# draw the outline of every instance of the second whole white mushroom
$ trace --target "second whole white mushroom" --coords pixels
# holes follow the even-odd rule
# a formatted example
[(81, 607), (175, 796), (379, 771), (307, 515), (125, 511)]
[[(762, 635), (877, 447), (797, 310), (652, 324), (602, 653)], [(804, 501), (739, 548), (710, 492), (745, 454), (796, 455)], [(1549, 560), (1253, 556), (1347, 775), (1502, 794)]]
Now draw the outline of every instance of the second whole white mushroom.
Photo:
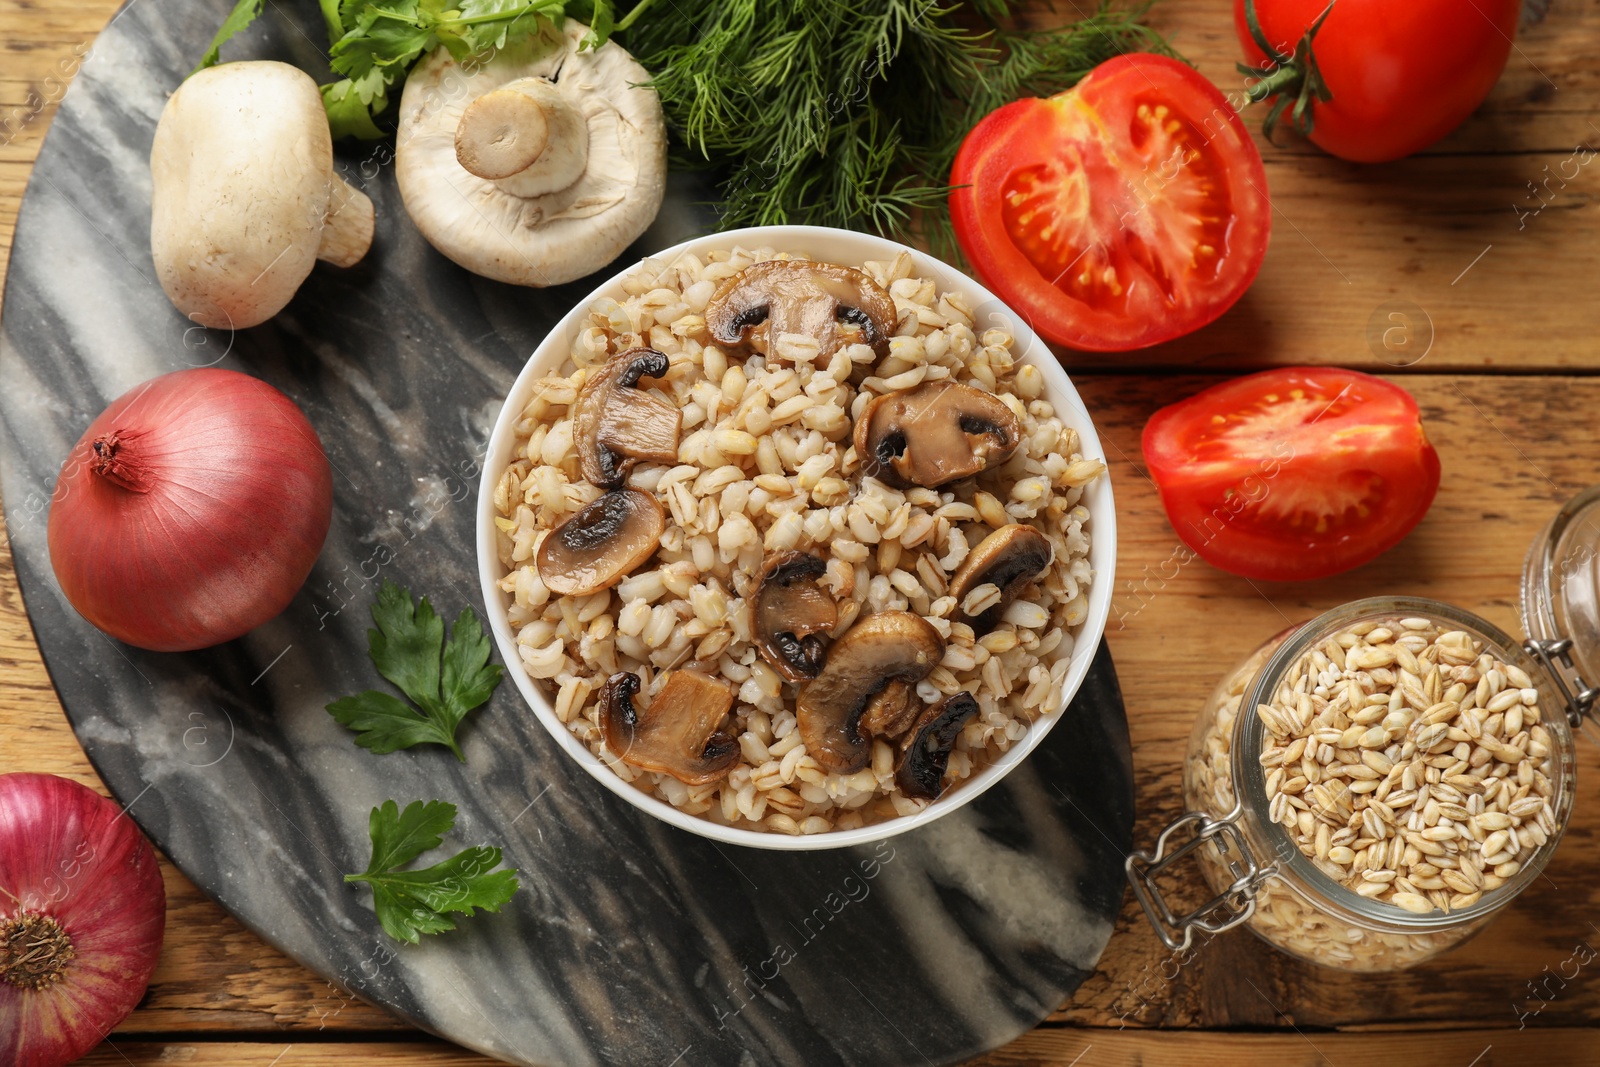
[(195, 323), (212, 328), (247, 328), (268, 320), (286, 306), (319, 260), (340, 267), (352, 266), (366, 255), (374, 235), (374, 208), (368, 197), (336, 174), (328, 121), (316, 83), (304, 71), (274, 60), (219, 64), (191, 75), (168, 99), (156, 128), (150, 158), (152, 185), (151, 251), (157, 277), (177, 309)]
[(505, 47), (486, 60), (472, 57), (461, 63), (442, 48), (423, 59), (409, 75), (402, 98), (396, 142), (396, 178), (409, 214), (433, 247), (466, 269), (501, 282), (538, 287), (558, 284), (588, 275), (611, 262), (653, 222), (665, 191), (666, 127), (657, 94), (647, 86), (650, 74), (612, 41), (593, 51), (579, 50), (589, 27), (569, 20)]

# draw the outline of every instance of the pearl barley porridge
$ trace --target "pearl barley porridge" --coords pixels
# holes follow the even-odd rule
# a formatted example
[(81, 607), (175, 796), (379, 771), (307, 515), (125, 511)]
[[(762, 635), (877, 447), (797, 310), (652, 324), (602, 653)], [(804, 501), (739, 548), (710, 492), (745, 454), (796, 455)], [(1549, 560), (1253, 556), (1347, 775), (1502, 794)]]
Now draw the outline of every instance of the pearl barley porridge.
[(911, 256), (851, 269), (774, 252), (735, 250), (644, 263), (622, 281), (625, 300), (598, 299), (564, 366), (539, 380), (516, 426), (516, 450), (494, 493), (502, 582), (523, 668), (551, 695), (557, 717), (621, 778), (684, 811), (724, 825), (794, 834), (820, 833), (910, 815), (1020, 741), (1036, 718), (1059, 709), (1091, 578), (1084, 487), (1104, 472), (1044, 395), (1043, 374), (1015, 357), (1011, 333), (995, 327), (977, 335), (962, 295), (913, 276)]

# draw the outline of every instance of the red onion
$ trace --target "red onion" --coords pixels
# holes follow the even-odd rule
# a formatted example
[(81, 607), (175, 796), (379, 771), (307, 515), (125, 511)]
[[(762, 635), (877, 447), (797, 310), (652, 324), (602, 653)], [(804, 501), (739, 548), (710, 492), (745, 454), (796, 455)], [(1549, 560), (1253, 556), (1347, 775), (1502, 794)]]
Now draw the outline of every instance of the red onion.
[(127, 1017), (144, 994), (157, 961), (164, 936), (166, 901), (155, 853), (134, 824), (115, 803), (70, 780), (46, 774), (16, 773), (0, 776), (0, 1062), (11, 1067), (57, 1067), (82, 1057)]
[(283, 611), (307, 577), (319, 553), (331, 522), (332, 490), (330, 467), (314, 429), (291, 400), (268, 384), (239, 372), (203, 367), (154, 378), (123, 395), (98, 416), (68, 454), (57, 483), (47, 528), (53, 569), (69, 601), (92, 625), (129, 644), (157, 651), (182, 651), (213, 646), (245, 634)]

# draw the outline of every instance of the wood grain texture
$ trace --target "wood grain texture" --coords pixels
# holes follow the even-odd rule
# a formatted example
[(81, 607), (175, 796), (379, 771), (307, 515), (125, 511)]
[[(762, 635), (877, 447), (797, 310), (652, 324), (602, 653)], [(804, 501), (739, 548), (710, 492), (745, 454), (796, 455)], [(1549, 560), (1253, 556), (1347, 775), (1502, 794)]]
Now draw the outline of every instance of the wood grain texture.
[[(1434, 346), (1403, 380), (1418, 398), (1445, 465), (1444, 489), (1425, 523), (1402, 546), (1371, 565), (1331, 581), (1293, 586), (1254, 585), (1194, 562), (1174, 573), (1164, 564), (1178, 545), (1138, 458), (1138, 434), (1150, 412), (1216, 378), (1080, 373), (1078, 381), (1112, 456), (1121, 532), (1112, 642), (1127, 696), (1138, 778), (1141, 841), (1181, 809), (1179, 778), (1188, 734), (1203, 699), (1227, 667), (1276, 630), (1354, 596), (1397, 591), (1450, 599), (1517, 633), (1517, 574), (1530, 538), (1561, 501), (1597, 478), (1592, 430), (1573, 415), (1600, 405), (1592, 338), (1600, 311), (1589, 293), (1600, 253), (1594, 209), (1600, 174), (1592, 165), (1544, 192), (1550, 206), (1521, 223), (1512, 205), (1535, 207), (1529, 188), (1572, 157), (1574, 145), (1600, 143), (1589, 117), (1600, 112), (1600, 7), (1556, 0), (1544, 20), (1524, 31), (1505, 78), (1477, 117), (1422, 157), (1384, 168), (1351, 167), (1299, 143), (1263, 147), (1277, 211), (1274, 243), (1261, 278), (1234, 313), (1192, 338), (1124, 359), (1069, 357), (1075, 371), (1179, 366), (1211, 374), (1284, 362), (1332, 362), (1383, 371), (1407, 353), (1374, 354), (1368, 322), (1390, 328), (1389, 310), (1432, 317)], [(1577, 816), (1545, 878), (1480, 937), (1441, 961), (1401, 975), (1355, 979), (1300, 964), (1237, 932), (1178, 960), (1163, 951), (1130, 901), (1099, 972), (1053, 1022), (978, 1062), (987, 1065), (1302, 1063), (1408, 1062), (1491, 1065), (1534, 1056), (1547, 1063), (1593, 1063), (1600, 980), (1572, 963), (1575, 945), (1600, 942), (1600, 751), (1581, 746)], [(329, 985), (249, 934), (168, 867), (170, 934), (147, 1000), (89, 1064), (376, 1064), (439, 1067), (488, 1062), (429, 1040), (395, 1041), (403, 1025)], [(73, 65), (118, 5), (110, 0), (0, 0), (0, 249), (8, 250), (27, 174)], [(26, 621), (7, 550), (0, 546), (0, 772), (38, 769), (98, 784), (62, 715)], [(1212, 79), (1231, 87), (1234, 47), (1226, 0), (1164, 0), (1156, 19)], [(1262, 1029), (1266, 1033), (1163, 1033), (1169, 1027)]]
[[(1553, 0), (1545, 17), (1520, 32), (1503, 77), (1485, 104), (1462, 127), (1418, 157), (1375, 167), (1335, 160), (1285, 129), (1277, 147), (1261, 138), (1259, 108), (1242, 113), (1264, 158), (1274, 212), (1272, 242), (1259, 277), (1237, 306), (1208, 328), (1155, 349), (1115, 356), (1067, 354), (1068, 367), (1242, 369), (1278, 364), (1334, 363), (1377, 372), (1402, 364), (1418, 370), (1559, 368), (1593, 372), (1588, 342), (1600, 320), (1600, 307), (1588, 295), (1600, 247), (1592, 238), (1600, 175), (1592, 149), (1600, 146), (1600, 72), (1591, 59), (1600, 49), (1600, 8), (1580, 0)], [(1229, 0), (1160, 0), (1150, 17), (1184, 55), (1234, 100), (1242, 84)], [(1061, 20), (1042, 3), (1035, 18), (1041, 26)], [(1071, 16), (1075, 5), (1057, 5), (1057, 12)], [(1480, 17), (1461, 5), (1461, 18)]]

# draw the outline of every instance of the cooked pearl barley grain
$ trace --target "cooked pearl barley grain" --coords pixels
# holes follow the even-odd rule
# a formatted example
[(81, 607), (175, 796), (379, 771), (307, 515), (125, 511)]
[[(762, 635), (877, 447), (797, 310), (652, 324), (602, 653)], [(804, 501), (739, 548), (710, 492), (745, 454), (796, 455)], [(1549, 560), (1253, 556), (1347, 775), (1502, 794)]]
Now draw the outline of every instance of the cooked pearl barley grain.
[[(928, 802), (903, 795), (896, 784), (894, 748), (875, 739), (869, 765), (850, 774), (828, 772), (805, 749), (794, 713), (797, 689), (762, 659), (752, 638), (751, 600), (763, 558), (771, 551), (808, 551), (827, 562), (819, 584), (838, 601), (837, 639), (860, 617), (902, 610), (922, 616), (946, 640), (945, 660), (915, 688), (924, 704), (965, 689), (976, 698), (980, 712), (959, 732), (945, 782), (969, 779), (1024, 737), (1029, 723), (1061, 708), (1077, 628), (1086, 617), (1091, 576), (1084, 487), (1105, 469), (1081, 454), (1078, 433), (1056, 413), (1036, 369), (1017, 361), (1010, 332), (992, 328), (977, 336), (965, 298), (912, 275), (911, 256), (860, 267), (892, 294), (899, 321), (884, 358), (858, 343), (823, 358), (815, 338), (783, 333), (765, 356), (709, 344), (702, 312), (718, 284), (755, 262), (789, 258), (770, 249), (734, 250), (645, 263), (624, 279), (625, 300), (600, 299), (571, 345), (569, 364), (539, 380), (515, 428), (517, 449), (494, 494), (503, 590), (512, 597), (508, 612), (523, 664), (555, 701), (558, 717), (624, 780), (660, 799), (719, 824), (798, 835), (848, 829), (919, 812)], [(665, 387), (683, 411), (677, 464), (637, 462), (625, 484), (655, 495), (667, 517), (660, 550), (613, 588), (579, 600), (553, 595), (540, 579), (533, 559), (545, 534), (602, 492), (581, 478), (570, 410), (587, 373), (617, 354), (645, 345), (669, 357)], [(874, 397), (930, 381), (965, 383), (998, 396), (1017, 419), (1022, 444), (1008, 462), (939, 489), (896, 490), (863, 476), (851, 439), (853, 423)], [(624, 763), (604, 746), (598, 710), (600, 690), (616, 671), (637, 673), (645, 706), (679, 667), (719, 676), (734, 689), (733, 726), (741, 757), (724, 780), (697, 787)], [(962, 607), (945, 594), (951, 576), (996, 524), (1031, 523), (1051, 540), (1055, 560), (989, 634), (956, 621)]]

